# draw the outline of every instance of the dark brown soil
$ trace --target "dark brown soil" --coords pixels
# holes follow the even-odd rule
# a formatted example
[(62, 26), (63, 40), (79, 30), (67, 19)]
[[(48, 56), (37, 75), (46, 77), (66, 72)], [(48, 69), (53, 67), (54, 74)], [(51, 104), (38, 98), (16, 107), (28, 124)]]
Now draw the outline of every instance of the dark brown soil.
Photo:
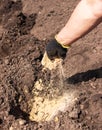
[(65, 86), (65, 90), (67, 89), (77, 90), (79, 93), (78, 99), (73, 107), (65, 112), (59, 112), (58, 116), (58, 120), (53, 120), (49, 122), (38, 122), (30, 121), (29, 117), (29, 113), (31, 109), (29, 105), (28, 105), (33, 96), (32, 91), (35, 83), (38, 79), (42, 78), (45, 85), (49, 84), (51, 73), (49, 70), (41, 71), (43, 67), (41, 63), (42, 58), (45, 51), (45, 46), (50, 39), (62, 28), (67, 21), (73, 10), (78, 1), (79, 0), (72, 0), (74, 1), (66, 0), (56, 0), (52, 1), (40, 0), (0, 0), (0, 130), (102, 130), (102, 24), (98, 25), (93, 31), (83, 38), (77, 41), (68, 52), (66, 59), (64, 60), (63, 67), (65, 75), (65, 79), (64, 82)]

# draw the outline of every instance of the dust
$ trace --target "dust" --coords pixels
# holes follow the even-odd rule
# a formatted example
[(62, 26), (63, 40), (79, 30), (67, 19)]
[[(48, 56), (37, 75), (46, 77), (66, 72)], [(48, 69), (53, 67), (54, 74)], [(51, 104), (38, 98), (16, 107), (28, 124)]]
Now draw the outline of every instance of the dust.
[[(67, 110), (69, 106), (70, 107), (73, 106), (76, 100), (77, 100), (76, 97), (77, 92), (75, 91), (70, 91), (64, 92), (64, 76), (64, 72), (62, 64), (62, 60), (60, 59), (58, 59), (53, 62), (52, 62), (48, 59), (46, 53), (42, 61), (45, 68), (42, 69), (45, 69), (49, 67), (50, 71), (53, 67), (53, 71), (51, 71), (51, 74), (50, 84), (49, 84), (46, 86), (45, 87), (43, 83), (41, 78), (35, 83), (33, 91), (32, 91), (34, 95), (33, 101), (33, 105), (30, 114), (30, 120), (35, 121), (49, 121), (53, 119), (58, 113), (60, 111), (62, 112)], [(46, 94), (50, 96), (43, 96), (39, 94), (39, 91), (43, 91), (41, 92), (46, 93), (46, 88), (48, 88), (49, 87), (51, 92)], [(57, 74), (56, 76), (54, 75), (55, 73)], [(54, 82), (58, 81), (57, 82), (57, 83)], [(48, 98), (51, 97), (53, 98)], [(55, 86), (56, 85), (58, 86)], [(60, 93), (62, 94), (59, 94)]]
[(67, 92), (65, 93), (61, 96), (60, 96), (55, 99), (50, 100), (43, 97), (34, 97), (34, 100), (36, 101), (34, 101), (32, 109), (30, 113), (30, 119), (33, 121), (49, 121), (53, 119), (58, 113), (60, 111), (64, 112), (65, 111), (69, 108), (67, 107), (70, 107), (74, 105), (74, 103), (77, 99), (75, 97), (76, 93), (75, 95), (75, 92)]
[(46, 52), (45, 52), (42, 60), (41, 63), (44, 67), (43, 69), (47, 69), (51, 70), (56, 69), (56, 68), (59, 64), (61, 61), (62, 60), (58, 58), (57, 60), (57, 58), (53, 61), (51, 61), (48, 57)]
[(64, 70), (62, 65), (63, 61), (63, 59), (57, 58), (53, 61), (49, 59), (46, 52), (45, 52), (43, 57), (42, 62), (41, 62), (44, 67), (43, 70), (45, 69), (49, 69), (51, 72), (50, 80), (50, 84), (51, 86), (55, 86), (59, 88), (59, 90), (62, 90), (64, 86), (64, 82), (65, 76)]

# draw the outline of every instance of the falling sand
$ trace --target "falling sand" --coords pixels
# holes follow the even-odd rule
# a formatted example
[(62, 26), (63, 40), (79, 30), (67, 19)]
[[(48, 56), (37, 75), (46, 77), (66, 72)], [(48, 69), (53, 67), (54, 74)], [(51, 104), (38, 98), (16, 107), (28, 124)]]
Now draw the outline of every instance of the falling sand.
[[(59, 96), (59, 95), (55, 98), (49, 99), (48, 97), (42, 96), (41, 95), (34, 96), (32, 108), (30, 114), (30, 119), (33, 121), (49, 121), (53, 119), (58, 113), (60, 111), (65, 112), (70, 107), (74, 105), (76, 100), (77, 91), (68, 90), (68, 91), (61, 93), (63, 94)], [(63, 90), (64, 85), (63, 81), (64, 77), (64, 73), (62, 63), (61, 59), (60, 61), (59, 59), (53, 62), (52, 62), (48, 59), (46, 54), (45, 54), (43, 59), (42, 62), (42, 66), (43, 64), (45, 68), (44, 69), (48, 68), (50, 70), (55, 69), (56, 71), (56, 67), (58, 72), (59, 70), (59, 76), (58, 74), (59, 82), (59, 86), (56, 86), (62, 90)], [(34, 90), (32, 92), (36, 95), (35, 88), (38, 90), (43, 90), (41, 89), (45, 90), (46, 88), (46, 86), (44, 86), (41, 79), (38, 79), (40, 80), (36, 82), (34, 86)], [(49, 86), (52, 86), (53, 85), (52, 80), (54, 80), (53, 78), (53, 74), (50, 75), (52, 76)], [(56, 93), (57, 96), (57, 92), (54, 93), (54, 94)]]

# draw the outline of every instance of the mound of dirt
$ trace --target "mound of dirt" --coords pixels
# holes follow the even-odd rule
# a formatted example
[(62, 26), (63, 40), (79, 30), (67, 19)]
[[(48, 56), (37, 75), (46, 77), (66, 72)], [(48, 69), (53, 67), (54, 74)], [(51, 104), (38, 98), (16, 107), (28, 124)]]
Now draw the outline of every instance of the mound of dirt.
[[(65, 23), (67, 19), (70, 15), (75, 6), (78, 1), (72, 1), (68, 0), (64, 1), (60, 0), (50, 1), (40, 0), (36, 1), (32, 0), (1, 0), (0, 3), (0, 129), (3, 130), (69, 130), (101, 130), (102, 128), (102, 64), (102, 41), (101, 37), (102, 35), (101, 24), (94, 30), (85, 37), (76, 42), (69, 51), (67, 56), (65, 60), (60, 65), (62, 66), (55, 66), (54, 70), (45, 69), (41, 62), (45, 51), (45, 47), (47, 43), (59, 30)], [(49, 114), (48, 118), (46, 118), (46, 114)], [(41, 118), (44, 117), (44, 120)], [(32, 115), (32, 119), (30, 118)]]

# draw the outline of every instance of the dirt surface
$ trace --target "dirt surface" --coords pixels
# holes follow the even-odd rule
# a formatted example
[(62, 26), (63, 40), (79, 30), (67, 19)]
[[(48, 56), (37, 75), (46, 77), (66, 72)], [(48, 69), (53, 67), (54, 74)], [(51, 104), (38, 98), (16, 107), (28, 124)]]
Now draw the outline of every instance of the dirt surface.
[[(98, 25), (93, 31), (86, 36), (77, 41), (69, 50), (66, 58), (61, 66), (53, 70), (43, 69), (44, 68), (41, 63), (45, 51), (45, 47), (47, 43), (64, 25), (67, 21), (71, 14), (71, 13), (78, 2), (78, 0), (56, 0), (52, 1), (40, 0), (0, 0), (0, 130), (66, 130), (102, 130), (102, 24)], [(47, 102), (59, 99), (56, 102), (57, 106), (55, 108), (59, 107), (60, 97), (72, 100), (68, 96), (74, 95), (74, 104), (64, 107), (64, 109), (60, 106), (61, 109), (53, 116), (50, 121), (43, 120), (41, 121), (34, 120), (30, 120), (30, 114), (36, 114), (37, 120), (39, 115), (38, 113), (32, 110), (37, 102), (38, 100), (38, 104)], [(38, 86), (36, 88), (36, 82), (40, 80), (40, 84), (43, 84), (42, 88)], [(39, 101), (39, 95), (43, 100)], [(66, 93), (67, 96), (63, 96)], [(37, 109), (40, 111), (40, 108)], [(65, 100), (61, 100), (62, 102)], [(67, 104), (69, 103), (67, 100)]]

